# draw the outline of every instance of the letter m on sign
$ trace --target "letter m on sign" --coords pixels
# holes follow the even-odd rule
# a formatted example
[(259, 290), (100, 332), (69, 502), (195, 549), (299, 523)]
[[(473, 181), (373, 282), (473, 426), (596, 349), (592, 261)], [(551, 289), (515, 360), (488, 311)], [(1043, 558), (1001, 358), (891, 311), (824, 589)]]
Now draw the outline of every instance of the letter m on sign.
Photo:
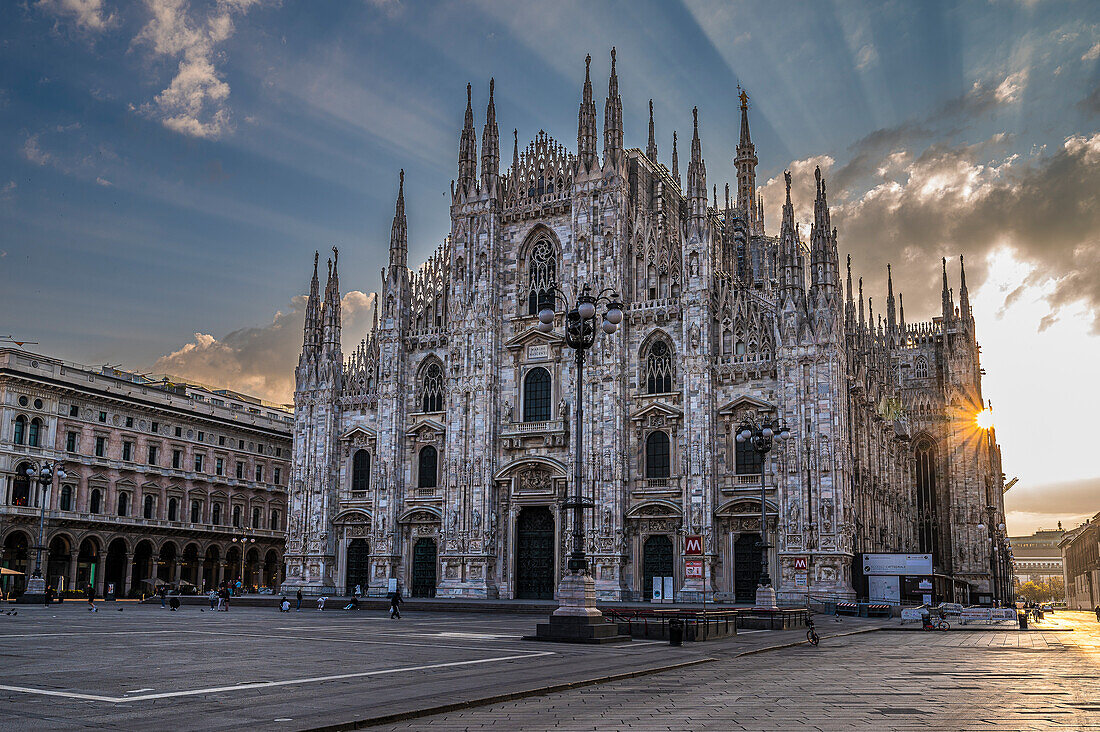
[(684, 552), (685, 555), (702, 555), (702, 541), (701, 537), (696, 535), (697, 536), (686, 536)]

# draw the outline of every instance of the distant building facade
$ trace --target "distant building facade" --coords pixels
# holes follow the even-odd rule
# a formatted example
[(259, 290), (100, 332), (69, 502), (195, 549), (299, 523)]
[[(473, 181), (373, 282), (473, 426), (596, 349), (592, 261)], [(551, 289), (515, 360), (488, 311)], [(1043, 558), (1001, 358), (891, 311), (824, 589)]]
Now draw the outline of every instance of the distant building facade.
[[(892, 282), (879, 315), (842, 267), (820, 170), (809, 243), (800, 240), (788, 191), (777, 234), (766, 233), (745, 95), (741, 96), (740, 136), (723, 205), (709, 184), (696, 115), (684, 181), (674, 133), (671, 160), (659, 161), (651, 114), (647, 149), (625, 148), (614, 54), (604, 115), (602, 161), (597, 146), (596, 110), (587, 63), (574, 150), (539, 132), (525, 149), (514, 139), (511, 167), (502, 172), (492, 82), (479, 160), (469, 88), (447, 239), (419, 269), (410, 271), (403, 183), (399, 188), (375, 324), (348, 359), (341, 351), (339, 263), (331, 259), (323, 296), (315, 261), (295, 393), (294, 463), (285, 589), (341, 593), (357, 585), (382, 593), (391, 578), (418, 596), (551, 598), (564, 571), (571, 515), (560, 507), (572, 482), (574, 369), (561, 337), (537, 331), (537, 311), (546, 304), (563, 313), (554, 287), (574, 290), (580, 282), (617, 289), (628, 306), (620, 332), (600, 339), (589, 356), (584, 454), (586, 489), (596, 501), (584, 528), (597, 595), (604, 600), (648, 598), (653, 576), (675, 576), (675, 586), (726, 600), (752, 601), (760, 574), (761, 484), (765, 486), (771, 573), (781, 601), (862, 595), (860, 552), (933, 552), (940, 597), (1010, 596), (1007, 545), (994, 529), (1004, 523), (1000, 453), (993, 430), (978, 429), (974, 416), (984, 408), (976, 328), (962, 271), (957, 298), (943, 269), (942, 313), (929, 322), (907, 324)], [(746, 418), (786, 420), (794, 436), (761, 459), (733, 436)], [(704, 537), (704, 578), (685, 578), (681, 550), (689, 533)]]
[(1078, 527), (1065, 533), (1059, 544), (1062, 558), (1067, 606), (1071, 609), (1092, 610), (1100, 605), (1100, 512)]
[(1059, 521), (1058, 529), (1052, 530), (1039, 529), (1030, 536), (1009, 537), (1012, 557), (1012, 567), (1014, 584), (1018, 586), (1029, 581), (1037, 582), (1047, 582), (1051, 577), (1063, 577), (1063, 563), (1059, 545), (1065, 533)]
[[(112, 585), (117, 597), (149, 593), (156, 578), (173, 583), (186, 582), (200, 589), (239, 578), (249, 585), (277, 587), (281, 580), (287, 510), (286, 485), (290, 471), (292, 413), (288, 410), (238, 393), (185, 383), (158, 381), (108, 367), (93, 368), (15, 349), (0, 350), (0, 563), (30, 576), (34, 568), (41, 502), (47, 500), (43, 571), (50, 586), (79, 590), (92, 583), (100, 596)], [(68, 475), (43, 497), (36, 482), (27, 479), (26, 470), (38, 461), (57, 462)], [(19, 592), (26, 578), (6, 577), (6, 590)]]

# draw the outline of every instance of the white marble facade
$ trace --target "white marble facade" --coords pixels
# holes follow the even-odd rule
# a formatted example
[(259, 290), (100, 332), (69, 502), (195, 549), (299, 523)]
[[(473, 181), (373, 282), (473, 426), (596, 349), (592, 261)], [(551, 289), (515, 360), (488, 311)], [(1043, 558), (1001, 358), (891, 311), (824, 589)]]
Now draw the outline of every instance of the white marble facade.
[[(939, 572), (988, 583), (988, 548), (976, 527), (989, 504), (1001, 516), (999, 453), (991, 433), (973, 441), (967, 431), (982, 404), (974, 327), (963, 282), (959, 309), (945, 283), (944, 314), (931, 322), (907, 326), (890, 290), (885, 321), (866, 316), (861, 285), (857, 306), (849, 266), (845, 288), (821, 175), (810, 243), (800, 242), (788, 198), (777, 236), (766, 233), (743, 92), (740, 143), (732, 166), (734, 197), (710, 201), (697, 112), (684, 181), (680, 177), (675, 133), (667, 162), (659, 161), (651, 116), (647, 150), (624, 148), (622, 112), (613, 52), (601, 154), (597, 150), (596, 113), (587, 59), (575, 151), (540, 131), (522, 150), (515, 135), (511, 166), (501, 174), (492, 83), (479, 163), (470, 88), (447, 239), (418, 270), (409, 270), (402, 176), (374, 327), (349, 358), (340, 352), (339, 285), (335, 257), (322, 298), (315, 264), (297, 383), (286, 590), (382, 593), (395, 577), (406, 592), (458, 597), (538, 597), (552, 591), (565, 566), (570, 518), (560, 507), (572, 479), (573, 354), (556, 335), (539, 333), (534, 315), (550, 283), (572, 292), (579, 282), (618, 289), (627, 307), (620, 332), (598, 338), (585, 371), (585, 483), (597, 506), (586, 515), (587, 546), (599, 599), (642, 598), (651, 575), (674, 574), (677, 586), (722, 600), (747, 599), (756, 588), (761, 479), (766, 481), (771, 570), (781, 602), (854, 597), (853, 557), (864, 551), (936, 551)], [(761, 465), (736, 450), (733, 431), (745, 417), (784, 419), (794, 434)], [(684, 535), (704, 537), (705, 580), (686, 581), (681, 553)], [(916, 447), (923, 449), (924, 472), (917, 476)]]

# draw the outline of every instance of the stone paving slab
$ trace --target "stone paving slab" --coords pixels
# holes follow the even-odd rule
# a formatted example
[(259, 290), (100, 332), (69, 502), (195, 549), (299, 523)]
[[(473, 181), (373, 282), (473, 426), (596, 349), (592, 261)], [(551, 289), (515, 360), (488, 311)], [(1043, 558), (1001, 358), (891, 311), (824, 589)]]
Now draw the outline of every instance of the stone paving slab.
[[(470, 730), (509, 729), (600, 730), (614, 729), (675, 730), (1071, 730), (1100, 729), (1100, 627), (1088, 613), (1060, 613), (1037, 631), (993, 630), (986, 632), (880, 632), (824, 638), (820, 647), (793, 646), (764, 655), (717, 654), (716, 662), (693, 667), (688, 673), (664, 673), (379, 727), (391, 730)], [(825, 631), (829, 619), (818, 618), (818, 629)]]
[(638, 641), (602, 648), (531, 643), (519, 639), (532, 631), (534, 619), (525, 615), (419, 612), (395, 622), (384, 612), (303, 612), (284, 614), (259, 608), (236, 608), (225, 614), (188, 606), (175, 613), (153, 605), (100, 606), (100, 613), (91, 613), (79, 602), (52, 607), (20, 606), (18, 616), (0, 615), (0, 730), (143, 729), (203, 730), (245, 726), (254, 729), (311, 729), (508, 695), (537, 693), (558, 686), (653, 670), (800, 640), (801, 631), (749, 632), (731, 639), (672, 648), (660, 641)]

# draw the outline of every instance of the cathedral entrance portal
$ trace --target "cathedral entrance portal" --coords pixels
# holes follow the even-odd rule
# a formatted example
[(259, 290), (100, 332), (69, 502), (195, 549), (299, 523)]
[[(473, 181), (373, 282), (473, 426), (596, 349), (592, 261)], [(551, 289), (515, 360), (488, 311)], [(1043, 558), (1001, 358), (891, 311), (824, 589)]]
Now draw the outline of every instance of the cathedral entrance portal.
[(411, 597), (435, 597), (436, 588), (437, 548), (434, 540), (427, 538), (420, 538), (413, 547), (412, 570), (412, 578)]
[(360, 537), (351, 541), (347, 548), (345, 582), (345, 590), (347, 594), (352, 594), (357, 586), (364, 588), (368, 587), (370, 575), (369, 567), (370, 550), (368, 542)]
[(760, 560), (761, 556), (760, 537), (758, 533), (740, 534), (734, 545), (735, 589), (736, 603), (754, 603), (761, 570)]
[(643, 546), (643, 554), (644, 600), (649, 601), (652, 596), (653, 577), (673, 576), (673, 547), (671, 539), (665, 535), (653, 535), (646, 539)]
[(531, 507), (521, 510), (517, 521), (516, 598), (527, 599), (554, 599), (554, 519), (548, 507)]

